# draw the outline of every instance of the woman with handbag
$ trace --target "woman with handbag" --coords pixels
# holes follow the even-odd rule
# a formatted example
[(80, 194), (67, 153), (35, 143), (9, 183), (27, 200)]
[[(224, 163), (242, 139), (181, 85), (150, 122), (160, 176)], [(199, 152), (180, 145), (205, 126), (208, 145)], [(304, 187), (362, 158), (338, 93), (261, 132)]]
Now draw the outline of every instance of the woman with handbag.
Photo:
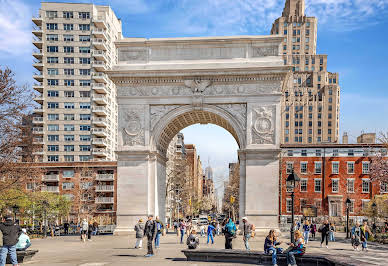
[(326, 241), (326, 248), (328, 248), (328, 239), (330, 230), (330, 226), (328, 220), (325, 220), (323, 224), (322, 224), (318, 230), (321, 234), (321, 242), (320, 246), (322, 247), (323, 242)]
[(301, 232), (300, 231), (296, 231), (294, 234), (295, 238), (295, 243), (291, 243), (289, 248), (286, 254), (287, 262), (288, 266), (296, 266), (296, 264), (295, 255), (300, 256), (304, 255), (306, 249), (304, 240)]

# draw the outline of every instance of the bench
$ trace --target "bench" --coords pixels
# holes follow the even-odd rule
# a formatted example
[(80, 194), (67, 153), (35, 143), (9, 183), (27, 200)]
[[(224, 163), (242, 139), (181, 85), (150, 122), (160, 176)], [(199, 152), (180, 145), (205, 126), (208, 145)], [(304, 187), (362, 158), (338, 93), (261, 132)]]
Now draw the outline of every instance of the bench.
[[(17, 259), (19, 264), (31, 260), (32, 257), (37, 253), (38, 253), (38, 250), (30, 250), (28, 249), (24, 251), (17, 251)], [(11, 264), (11, 262), (10, 255), (8, 254), (6, 262), (7, 264)]]
[[(271, 265), (271, 255), (268, 255), (263, 252), (254, 251), (238, 250), (226, 250), (204, 249), (198, 249), (192, 250), (186, 249), (188, 250), (182, 250), (188, 261), (195, 261), (218, 262), (240, 263), (253, 264), (264, 264)], [(298, 265), (322, 265), (326, 266), (343, 265), (352, 265), (350, 264), (345, 264), (330, 260), (328, 258), (317, 255), (306, 255), (300, 256), (295, 256)], [(277, 260), (279, 265), (287, 265), (286, 260), (286, 254), (277, 254)]]

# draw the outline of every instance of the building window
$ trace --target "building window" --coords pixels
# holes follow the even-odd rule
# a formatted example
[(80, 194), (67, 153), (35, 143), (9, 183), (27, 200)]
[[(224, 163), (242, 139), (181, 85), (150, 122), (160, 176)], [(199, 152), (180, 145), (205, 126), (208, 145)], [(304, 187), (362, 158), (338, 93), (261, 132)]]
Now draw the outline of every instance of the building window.
[(315, 179), (314, 182), (314, 191), (317, 192), (321, 192), (321, 179)]
[(58, 151), (59, 151), (59, 146), (57, 145), (48, 145), (47, 147), (47, 151), (51, 152)]
[(80, 65), (81, 64), (90, 64), (90, 58), (86, 58), (83, 57), (79, 58)]
[(63, 183), (62, 184), (62, 190), (69, 190), (74, 188), (74, 183), (72, 182), (65, 182)]
[(348, 152), (348, 156), (354, 156), (354, 150), (353, 149), (349, 149)]
[(63, 177), (66, 178), (73, 178), (74, 176), (74, 170), (64, 170), (63, 173)]
[(74, 47), (72, 46), (64, 46), (63, 49), (64, 49), (64, 53), (74, 53)]
[(355, 179), (347, 179), (347, 192), (350, 193), (354, 193), (354, 189)]
[(67, 97), (73, 98), (74, 96), (74, 91), (64, 91), (64, 96)]
[(90, 91), (80, 91), (79, 93), (81, 98), (89, 98), (90, 96)]
[(74, 57), (64, 57), (64, 64), (74, 64)]
[(89, 161), (90, 160), (90, 156), (88, 155), (80, 155), (79, 158), (80, 161)]
[(321, 174), (322, 172), (322, 162), (314, 162), (315, 168), (315, 174)]
[(90, 151), (90, 145), (79, 145), (80, 152), (81, 151)]
[(301, 162), (300, 165), (300, 171), (302, 174), (306, 174), (307, 172), (307, 167), (308, 163), (306, 162)]
[(83, 142), (87, 142), (91, 140), (91, 139), (90, 135), (80, 135), (80, 141)]
[(64, 26), (64, 30), (67, 31), (72, 31), (74, 28), (73, 24), (63, 24)]
[(332, 179), (332, 192), (334, 193), (338, 193), (339, 191), (339, 179)]
[(302, 150), (301, 153), (302, 156), (307, 156), (307, 150)]
[(349, 211), (349, 213), (354, 213), (354, 200), (350, 200), (350, 204), (348, 205)]
[(46, 40), (49, 41), (56, 41), (60, 40), (58, 38), (58, 34), (47, 34), (46, 36)]
[(48, 131), (59, 131), (59, 125), (52, 124), (54, 125), (48, 125), (47, 127)]
[(49, 155), (47, 156), (48, 162), (58, 162), (59, 160), (59, 156), (57, 155)]
[(89, 31), (90, 29), (90, 24), (79, 24), (79, 30), (84, 31)]
[(380, 185), (380, 192), (383, 193), (388, 193), (388, 183), (386, 182), (381, 182)]
[(49, 121), (54, 121), (59, 120), (59, 114), (49, 114), (48, 113), (47, 118)]
[(317, 209), (321, 209), (322, 207), (322, 200), (318, 199), (316, 199), (315, 202), (315, 206)]
[(336, 149), (334, 149), (333, 152), (333, 157), (338, 157), (339, 155), (339, 151)]
[(79, 47), (79, 53), (90, 53), (90, 47)]
[(74, 75), (74, 69), (64, 69), (64, 75)]
[(286, 174), (291, 174), (293, 170), (293, 162), (287, 162), (286, 165)]
[(75, 85), (74, 80), (66, 80), (68, 79), (64, 80), (64, 86), (74, 86)]
[(73, 12), (71, 11), (64, 11), (63, 14), (63, 18), (64, 18), (68, 19), (73, 18)]
[(292, 200), (290, 199), (286, 199), (286, 211), (287, 213), (291, 213), (292, 211)]
[(319, 149), (317, 150), (316, 151), (316, 157), (320, 157), (321, 155), (321, 150)]
[(362, 162), (362, 174), (369, 174), (370, 164), (369, 162)]
[(90, 35), (80, 35), (79, 37), (79, 41), (82, 42), (89, 42), (90, 40)]
[(91, 115), (89, 114), (80, 114), (80, 120), (84, 120), (87, 121), (91, 120)]
[(74, 145), (64, 145), (64, 151), (67, 152), (73, 152), (74, 150)]
[(306, 179), (301, 179), (300, 184), (300, 192), (307, 192), (307, 184), (308, 180)]
[(80, 109), (90, 109), (90, 103), (80, 103)]
[(332, 174), (339, 174), (339, 162), (332, 162)]
[(59, 135), (48, 135), (48, 141), (50, 142), (54, 142), (59, 141)]
[(74, 103), (65, 102), (64, 104), (64, 108), (67, 109), (74, 109), (75, 107)]
[(47, 46), (47, 52), (51, 53), (58, 52), (58, 46)]
[(287, 156), (288, 156), (292, 157), (293, 155), (293, 150), (288, 150), (287, 152)]
[(354, 162), (347, 162), (347, 173), (350, 174), (354, 174)]
[(369, 193), (370, 191), (370, 183), (369, 179), (363, 179), (362, 182), (362, 193)]
[(58, 24), (56, 23), (47, 23), (46, 25), (46, 29), (49, 30), (57, 30), (58, 28)]
[(64, 131), (74, 131), (75, 129), (74, 125), (70, 124), (65, 124), (64, 127)]
[(79, 69), (79, 74), (85, 76), (91, 75), (90, 74), (90, 69)]
[(80, 131), (90, 131), (90, 125), (80, 125)]
[(79, 18), (82, 19), (89, 19), (90, 17), (90, 12), (79, 12)]
[(58, 57), (47, 57), (47, 63), (55, 64), (59, 63), (59, 61)]
[(47, 79), (47, 84), (50, 86), (58, 86), (59, 84), (59, 80), (57, 79)]
[(69, 142), (74, 141), (75, 137), (74, 139), (74, 135), (64, 135), (64, 141)]

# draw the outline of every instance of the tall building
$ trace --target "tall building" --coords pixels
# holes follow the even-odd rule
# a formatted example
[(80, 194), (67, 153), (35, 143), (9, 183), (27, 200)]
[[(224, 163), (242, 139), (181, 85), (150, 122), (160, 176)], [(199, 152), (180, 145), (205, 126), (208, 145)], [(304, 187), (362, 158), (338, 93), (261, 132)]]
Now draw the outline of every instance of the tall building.
[(189, 167), (189, 172), (187, 176), (188, 180), (193, 191), (193, 199), (200, 201), (202, 197), (203, 186), (202, 177), (203, 176), (202, 163), (200, 157), (197, 153), (197, 152), (196, 148), (194, 144), (185, 144), (185, 149), (187, 157), (187, 163)]
[(213, 170), (210, 165), (206, 167), (205, 170), (205, 175), (207, 179), (209, 179), (213, 180)]
[(35, 152), (41, 162), (114, 161), (117, 138), (117, 114), (116, 87), (103, 71), (111, 68), (117, 61), (117, 56), (114, 42), (122, 37), (122, 26), (120, 21), (109, 6), (98, 6), (91, 4), (50, 3), (42, 2), (38, 17), (32, 19), (35, 26), (32, 32), (34, 36), (33, 43), (36, 48), (33, 53), (36, 72), (33, 77), (37, 82), (33, 87), (40, 94), (34, 99), (40, 106), (35, 109), (33, 121), (34, 144), (42, 146)]
[(281, 50), (286, 65), (292, 65), (293, 69), (293, 76), (289, 80), (283, 91), (284, 96), (282, 100), (282, 143), (287, 144), (315, 144), (323, 142), (339, 143), (339, 119), (340, 97), (340, 88), (338, 84), (338, 73), (332, 73), (327, 71), (327, 55), (316, 53), (317, 41), (317, 18), (313, 17), (307, 17), (305, 14), (305, 0), (287, 0), (281, 17), (274, 22), (272, 27), (271, 34), (285, 35)]

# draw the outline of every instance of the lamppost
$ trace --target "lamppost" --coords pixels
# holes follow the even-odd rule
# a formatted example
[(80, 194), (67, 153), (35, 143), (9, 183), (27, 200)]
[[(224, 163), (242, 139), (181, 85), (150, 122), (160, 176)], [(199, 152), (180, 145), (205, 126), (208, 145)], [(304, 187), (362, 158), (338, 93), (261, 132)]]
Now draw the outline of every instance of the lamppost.
[(17, 215), (18, 209), (19, 211), (19, 206), (15, 204), (12, 208), (14, 213), (14, 221), (16, 224)]
[(350, 238), (349, 229), (349, 207), (351, 203), (350, 199), (348, 198), (347, 197), (345, 204), (346, 202), (346, 237), (347, 239)]
[(43, 231), (44, 229), (44, 238), (48, 237), (47, 236), (47, 227), (46, 229), (47, 223), (47, 209), (49, 206), (49, 204), (47, 200), (43, 200), (42, 202), (44, 214), (44, 218), (43, 220), (44, 226)]
[(371, 205), (373, 212), (373, 221), (375, 225), (376, 223), (377, 210), (377, 206), (375, 202), (374, 201), (372, 205)]
[(288, 175), (286, 182), (286, 186), (289, 192), (290, 190), (291, 194), (291, 203), (292, 207), (291, 216), (292, 214), (291, 221), (291, 227), (290, 231), (291, 237), (291, 243), (295, 242), (294, 241), (294, 191), (297, 184), (300, 180), (300, 178), (295, 174), (293, 168), (291, 174)]

